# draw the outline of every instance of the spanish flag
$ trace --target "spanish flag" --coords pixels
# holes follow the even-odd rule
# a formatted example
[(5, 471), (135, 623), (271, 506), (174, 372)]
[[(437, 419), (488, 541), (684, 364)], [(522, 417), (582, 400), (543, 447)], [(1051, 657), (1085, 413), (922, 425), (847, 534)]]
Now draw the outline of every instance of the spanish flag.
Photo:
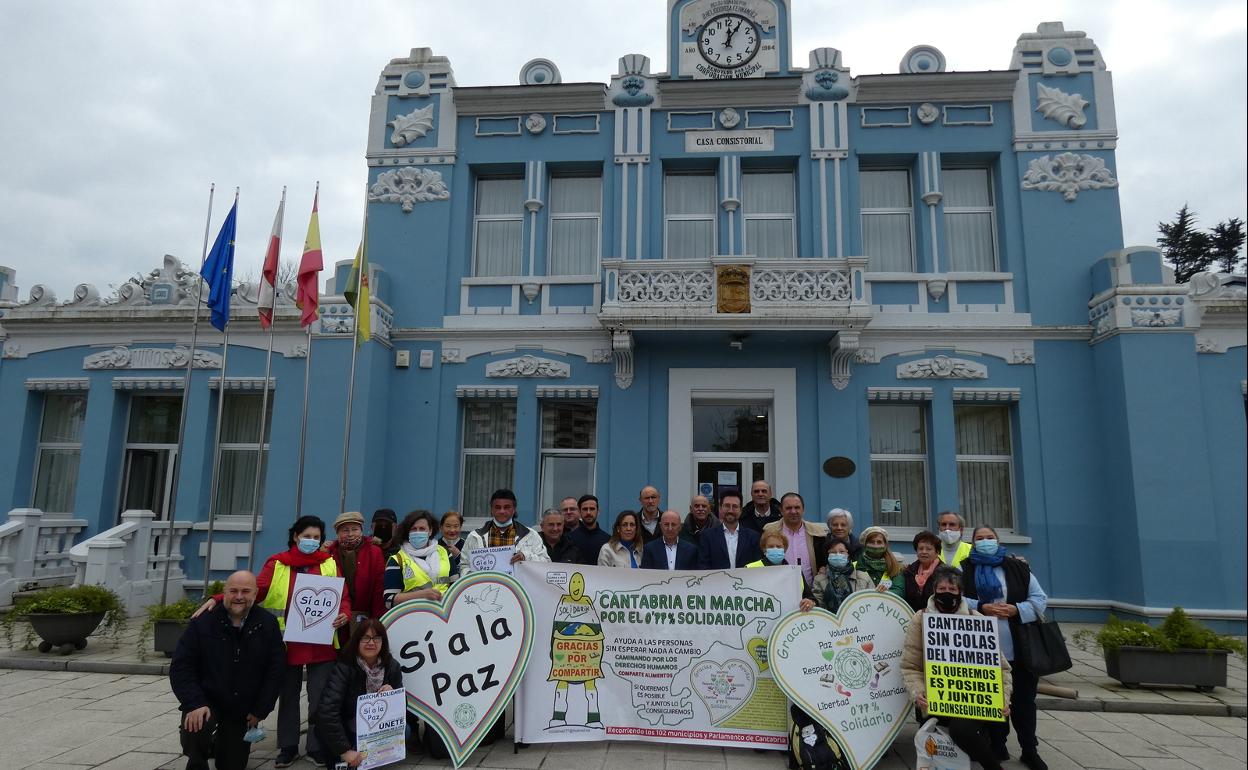
[(364, 229), (343, 294), (346, 300), (355, 310), (356, 345), (359, 346), (368, 341), (371, 334), (370, 318), (371, 320), (369, 276), (367, 249), (367, 221), (365, 221)]
[(297, 290), (296, 305), (302, 310), (301, 325), (305, 327), (318, 318), (319, 292), (319, 274), (323, 267), (318, 211), (319, 195), (319, 182), (318, 184), (297, 277)]

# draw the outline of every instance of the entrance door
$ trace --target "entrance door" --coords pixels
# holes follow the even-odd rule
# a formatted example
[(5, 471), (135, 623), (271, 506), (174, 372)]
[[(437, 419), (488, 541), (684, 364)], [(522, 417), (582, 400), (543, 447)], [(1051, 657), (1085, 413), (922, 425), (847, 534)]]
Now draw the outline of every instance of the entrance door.
[(696, 486), (692, 493), (705, 495), (714, 503), (722, 492), (731, 489), (741, 492), (743, 503), (749, 498), (748, 489), (755, 480), (770, 480), (771, 458), (771, 403), (757, 401), (695, 401), (692, 406), (693, 424), (693, 478)]
[(154, 511), (158, 520), (167, 518), (176, 467), (177, 434), (181, 411), (181, 398), (177, 396), (134, 396), (132, 400), (125, 455), (125, 462), (119, 513), (129, 509)]

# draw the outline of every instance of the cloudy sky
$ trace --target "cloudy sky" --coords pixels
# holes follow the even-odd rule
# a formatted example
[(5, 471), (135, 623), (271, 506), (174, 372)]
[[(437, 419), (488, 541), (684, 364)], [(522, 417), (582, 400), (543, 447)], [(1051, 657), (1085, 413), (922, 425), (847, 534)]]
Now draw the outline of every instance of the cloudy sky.
[[(373, 1), (270, 0), (263, 2), (0, 0), (0, 264), (17, 268), (22, 300), (35, 283), (47, 284), (64, 300), (78, 282), (95, 283), (101, 291), (158, 265), (166, 252), (196, 263), (201, 252), (208, 188), (215, 181), (218, 192), (211, 230), (217, 230), (235, 186), (241, 188), (237, 274), (256, 273), (283, 184), (289, 186), (284, 259), (298, 259), (316, 180), (322, 181), (321, 224), (327, 262), (351, 257), (359, 232), (369, 100), (381, 67), (421, 45), (450, 58), (460, 85), (514, 84), (523, 63), (538, 56), (554, 60), (566, 81), (608, 81), (621, 54), (645, 53), (656, 72), (666, 69), (664, 1), (553, 0)], [(794, 64), (804, 66), (810, 48), (836, 46), (854, 75), (896, 71), (904, 51), (921, 42), (941, 48), (951, 70), (1006, 69), (1016, 37), (1050, 19), (1087, 32), (1096, 41), (1114, 77), (1120, 139), (1117, 161), (1126, 243), (1154, 243), (1156, 224), (1189, 202), (1206, 226), (1230, 217), (1246, 218), (1246, 13), (1242, 0), (1049, 0), (1041, 12), (1035, 3), (793, 0)]]

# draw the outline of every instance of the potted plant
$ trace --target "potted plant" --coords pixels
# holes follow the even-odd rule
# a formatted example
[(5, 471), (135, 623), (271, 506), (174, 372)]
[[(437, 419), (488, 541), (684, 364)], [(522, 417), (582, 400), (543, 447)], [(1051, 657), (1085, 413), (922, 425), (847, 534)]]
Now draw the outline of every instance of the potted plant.
[[(138, 646), (138, 657), (145, 661), (149, 652), (149, 638), (151, 642), (151, 648), (170, 659), (192, 615), (201, 606), (199, 602), (187, 598), (172, 603), (151, 605), (146, 608), (147, 616), (139, 635)], [(208, 584), (203, 595), (209, 597), (224, 591), (224, 584), (218, 580)]]
[(1191, 619), (1182, 608), (1176, 607), (1156, 629), (1142, 622), (1123, 621), (1111, 615), (1103, 629), (1094, 635), (1089, 631), (1081, 631), (1075, 637), (1086, 646), (1090, 643), (1102, 649), (1108, 675), (1130, 688), (1144, 683), (1194, 686), (1198, 691), (1209, 691), (1216, 687), (1225, 687), (1227, 682), (1227, 656), (1231, 651), (1245, 656), (1245, 644), (1233, 637), (1220, 635)]
[(41, 640), (37, 648), (44, 653), (56, 648), (60, 654), (66, 655), (86, 647), (88, 638), (102, 623), (111, 633), (115, 642), (125, 622), (125, 615), (119, 599), (115, 593), (101, 586), (79, 585), (70, 587), (54, 588), (19, 600), (4, 618), (5, 636), (12, 647), (14, 623), (25, 620), (29, 625), (25, 645), (30, 646), (36, 634)]

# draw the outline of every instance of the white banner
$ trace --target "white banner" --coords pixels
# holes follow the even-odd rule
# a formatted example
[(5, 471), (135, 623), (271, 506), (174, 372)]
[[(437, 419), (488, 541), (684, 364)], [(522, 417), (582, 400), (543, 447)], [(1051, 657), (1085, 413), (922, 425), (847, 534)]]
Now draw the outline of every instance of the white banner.
[(756, 129), (735, 131), (713, 130), (691, 131), (685, 132), (685, 152), (690, 153), (711, 153), (774, 152), (774, 133), (772, 129)]
[(472, 572), (479, 572), (494, 571), (509, 574), (513, 572), (511, 560), (516, 551), (515, 546), (500, 546), (474, 549), (471, 553), (471, 561), (470, 565)]
[(286, 624), (283, 638), (287, 642), (301, 642), (317, 644), (332, 644), (335, 631), (332, 624), (340, 611), (341, 597), (345, 580), (340, 577), (330, 577), (317, 574), (298, 573), (295, 578), (293, 589), (286, 616)]
[(531, 743), (607, 740), (673, 741), (720, 746), (787, 749), (787, 700), (772, 678), (768, 665), (767, 641), (778, 619), (798, 609), (802, 587), (797, 567), (776, 567), (707, 572), (624, 569), (526, 562), (518, 563), (515, 575), (532, 602), (535, 626), (532, 660), (516, 694), (516, 740)]
[(356, 708), (356, 745), (363, 758), (359, 766), (362, 770), (402, 761), (406, 755), (406, 715), (405, 690), (399, 689), (358, 696)]

